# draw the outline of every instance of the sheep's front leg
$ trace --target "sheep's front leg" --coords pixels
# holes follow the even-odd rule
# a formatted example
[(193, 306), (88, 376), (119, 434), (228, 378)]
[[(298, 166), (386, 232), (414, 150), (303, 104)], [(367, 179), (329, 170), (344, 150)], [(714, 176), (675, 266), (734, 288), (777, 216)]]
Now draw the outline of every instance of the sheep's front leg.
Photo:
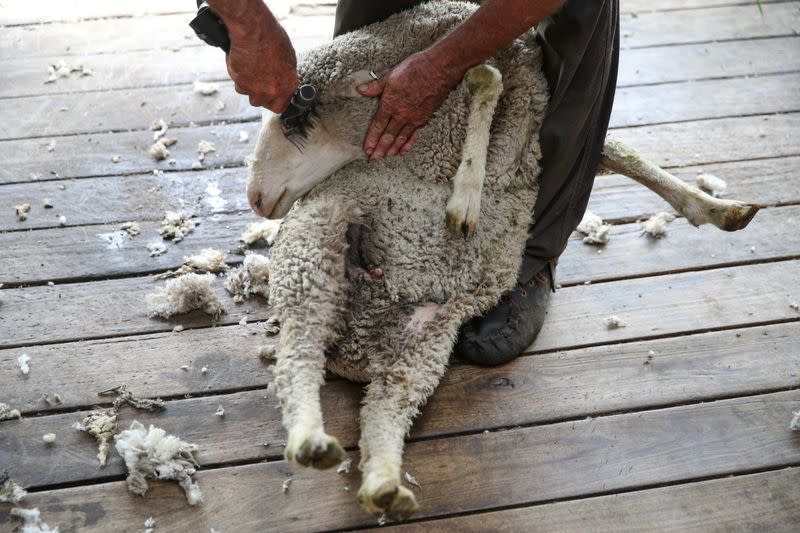
[(611, 171), (630, 177), (654, 191), (666, 201), (692, 224), (698, 226), (709, 222), (726, 231), (735, 231), (745, 228), (759, 210), (759, 206), (736, 201), (719, 199), (709, 195), (697, 188), (691, 186), (642, 157), (633, 149), (618, 141), (607, 138), (604, 146), (601, 166)]
[(462, 149), (462, 159), (453, 180), (453, 190), (446, 208), (446, 219), (448, 226), (453, 233), (462, 235), (466, 238), (471, 238), (474, 234), (479, 216), (481, 195), (485, 172), (487, 152), (490, 135), (490, 129), (495, 108), (502, 89), (502, 77), (498, 70), (486, 64), (482, 64), (469, 70), (465, 76), (470, 98), (470, 108), (467, 124), (466, 135)]

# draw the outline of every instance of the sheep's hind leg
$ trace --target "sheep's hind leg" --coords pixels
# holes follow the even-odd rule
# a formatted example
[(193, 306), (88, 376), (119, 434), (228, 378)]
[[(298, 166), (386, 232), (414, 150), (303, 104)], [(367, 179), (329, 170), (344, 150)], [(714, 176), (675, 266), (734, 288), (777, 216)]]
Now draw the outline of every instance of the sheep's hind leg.
[(453, 180), (453, 190), (446, 207), (446, 217), (447, 225), (453, 233), (468, 239), (474, 235), (479, 217), (482, 188), (485, 175), (486, 159), (493, 113), (502, 89), (502, 78), (499, 70), (485, 64), (471, 68), (465, 76), (470, 98), (470, 107), (465, 140), (462, 149), (462, 159)]
[[(406, 519), (419, 508), (414, 494), (401, 484), (401, 473), (404, 438), (420, 408), (433, 392), (445, 370), (457, 323), (449, 333), (442, 317), (435, 318), (440, 308), (434, 303), (418, 307), (409, 320), (405, 331), (391, 330), (386, 334), (393, 337), (399, 335), (408, 336), (408, 344), (400, 349), (384, 377), (373, 381), (368, 385), (361, 412), (361, 438), (359, 443), (361, 454), (362, 485), (358, 493), (358, 500), (365, 509), (372, 513), (385, 513), (389, 519), (401, 521)], [(423, 335), (415, 336), (427, 326), (438, 328), (437, 332), (428, 331)]]
[(607, 138), (604, 146), (601, 167), (630, 177), (654, 191), (696, 227), (709, 222), (726, 231), (736, 231), (746, 227), (758, 211), (760, 206), (731, 200), (725, 200), (713, 197), (695, 187), (691, 186), (652, 163), (644, 159), (631, 148), (618, 141)]
[(324, 433), (320, 400), (320, 388), (324, 381), (326, 350), (338, 338), (344, 323), (343, 311), (347, 292), (344, 257), (347, 249), (346, 236), (347, 224), (357, 216), (345, 206), (308, 211), (301, 222), (291, 218), (285, 222), (283, 239), (275, 246), (289, 247), (290, 251), (278, 250), (280, 256), (291, 257), (291, 261), (275, 261), (274, 279), (281, 281), (271, 287), (271, 297), (278, 311), (281, 324), (281, 348), (276, 356), (275, 379), (277, 395), (282, 409), (284, 425), (288, 432), (285, 454), (286, 459), (303, 465), (323, 469), (338, 465), (344, 457), (344, 452), (337, 439)]

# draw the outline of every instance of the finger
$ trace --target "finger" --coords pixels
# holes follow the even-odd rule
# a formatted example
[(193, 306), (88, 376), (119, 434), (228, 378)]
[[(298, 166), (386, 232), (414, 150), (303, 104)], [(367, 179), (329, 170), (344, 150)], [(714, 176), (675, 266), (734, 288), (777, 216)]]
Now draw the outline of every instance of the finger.
[(385, 83), (384, 79), (380, 79), (365, 83), (357, 86), (356, 89), (361, 95), (369, 97), (374, 97), (378, 96), (382, 93), (384, 89)]
[(371, 123), (364, 141), (364, 147), (365, 153), (370, 157), (391, 118), (391, 115), (382, 104)]
[(392, 118), (380, 138), (370, 158), (370, 163), (381, 158), (386, 154), (387, 150), (391, 147), (402, 128), (402, 123), (394, 118)]
[(394, 156), (398, 154), (401, 149), (410, 137), (411, 134), (415, 131), (415, 127), (411, 125), (406, 125), (398, 134), (393, 143), (388, 149), (386, 153), (390, 156)]
[(418, 128), (411, 134), (409, 138), (400, 150), (401, 155), (405, 155), (410, 151), (417, 140), (423, 128)]

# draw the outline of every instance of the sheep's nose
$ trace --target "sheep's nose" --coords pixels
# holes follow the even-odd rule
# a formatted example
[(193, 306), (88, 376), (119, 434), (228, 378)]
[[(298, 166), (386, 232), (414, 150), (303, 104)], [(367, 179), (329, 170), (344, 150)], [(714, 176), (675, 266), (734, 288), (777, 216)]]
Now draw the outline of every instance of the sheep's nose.
[(249, 203), (252, 210), (257, 214), (261, 214), (261, 210), (263, 199), (261, 192), (250, 189), (247, 194)]

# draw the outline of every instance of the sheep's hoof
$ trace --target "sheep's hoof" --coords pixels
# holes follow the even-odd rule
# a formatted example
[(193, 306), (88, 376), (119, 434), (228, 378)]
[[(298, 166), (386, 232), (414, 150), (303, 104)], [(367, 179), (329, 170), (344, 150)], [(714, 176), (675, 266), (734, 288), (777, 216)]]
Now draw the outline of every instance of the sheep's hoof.
[(345, 452), (336, 438), (326, 434), (320, 428), (304, 436), (297, 436), (297, 432), (291, 432), (285, 450), (285, 458), (290, 461), (305, 466), (309, 466), (319, 469), (327, 469), (340, 464), (344, 458)]
[(394, 480), (387, 480), (373, 488), (375, 484), (365, 481), (358, 493), (358, 502), (369, 512), (375, 514), (384, 514), (393, 521), (406, 521), (418, 508), (415, 496), (410, 490)]
[(459, 194), (454, 192), (448, 202), (446, 209), (446, 223), (451, 233), (455, 236), (460, 236), (467, 240), (471, 239), (474, 236), (479, 216), (480, 194), (467, 193), (463, 194)]

